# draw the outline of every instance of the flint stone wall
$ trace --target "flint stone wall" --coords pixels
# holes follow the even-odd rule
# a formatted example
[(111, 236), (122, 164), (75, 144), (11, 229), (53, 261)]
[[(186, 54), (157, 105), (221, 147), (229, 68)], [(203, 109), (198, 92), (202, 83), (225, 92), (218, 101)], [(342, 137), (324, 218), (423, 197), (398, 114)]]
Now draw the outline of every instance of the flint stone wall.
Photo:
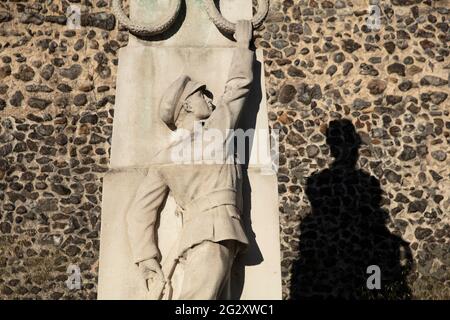
[[(450, 298), (449, 135), (450, 131), (449, 104), (449, 0), (381, 0), (381, 31), (370, 31), (365, 21), (369, 14), (367, 0), (271, 0), (271, 11), (265, 25), (257, 31), (256, 47), (264, 49), (266, 80), (270, 126), (281, 131), (280, 168), (278, 172), (282, 258), (283, 295), (286, 299), (299, 297), (299, 278), (292, 276), (302, 253), (302, 224), (313, 212), (310, 200), (305, 192), (308, 178), (330, 166), (332, 159), (325, 137), (327, 127), (332, 120), (349, 119), (361, 138), (358, 167), (379, 182), (383, 195), (379, 208), (388, 213), (386, 229), (409, 243), (414, 263), (406, 279), (412, 298)], [(127, 44), (128, 33), (119, 27), (111, 11), (109, 1), (42, 1), (13, 0), (0, 3), (0, 299), (50, 298), (55, 299), (96, 299), (102, 178), (108, 167), (114, 109), (117, 50)], [(82, 8), (81, 30), (67, 29), (67, 8), (70, 4)], [(80, 267), (82, 281), (81, 290), (69, 290), (65, 283), (69, 265)], [(303, 243), (319, 244), (320, 235), (311, 233)]]

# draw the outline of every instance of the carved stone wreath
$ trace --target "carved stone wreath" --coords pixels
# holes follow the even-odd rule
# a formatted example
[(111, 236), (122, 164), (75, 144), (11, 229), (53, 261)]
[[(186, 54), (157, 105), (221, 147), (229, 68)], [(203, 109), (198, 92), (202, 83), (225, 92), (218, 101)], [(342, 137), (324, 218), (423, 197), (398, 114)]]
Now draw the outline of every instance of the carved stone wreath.
[[(132, 21), (125, 13), (122, 7), (121, 0), (112, 0), (112, 9), (118, 21), (128, 29), (132, 33), (141, 36), (153, 36), (161, 33), (167, 30), (172, 26), (180, 12), (181, 4), (181, 0), (174, 0), (169, 11), (169, 14), (152, 24), (137, 23)], [(231, 22), (224, 18), (217, 8), (213, 0), (203, 0), (204, 7), (211, 21), (216, 25), (218, 29), (225, 33), (233, 34), (236, 29), (236, 24)], [(252, 20), (253, 28), (258, 28), (262, 24), (268, 13), (269, 9), (269, 0), (258, 0), (258, 10)]]
[[(216, 25), (218, 29), (225, 33), (233, 34), (236, 29), (236, 24), (231, 22), (224, 18), (217, 8), (213, 0), (204, 0), (204, 7), (211, 21)], [(258, 0), (258, 9), (255, 15), (252, 20), (253, 27), (256, 28), (260, 27), (264, 21), (268, 13), (269, 9), (269, 0)]]
[(161, 33), (167, 30), (172, 26), (176, 19), (180, 11), (181, 5), (181, 0), (173, 0), (169, 12), (169, 14), (163, 17), (158, 21), (154, 23), (150, 24), (138, 23), (132, 21), (124, 12), (122, 7), (121, 0), (112, 0), (112, 9), (115, 15), (119, 22), (123, 25), (132, 33), (141, 36), (153, 36)]

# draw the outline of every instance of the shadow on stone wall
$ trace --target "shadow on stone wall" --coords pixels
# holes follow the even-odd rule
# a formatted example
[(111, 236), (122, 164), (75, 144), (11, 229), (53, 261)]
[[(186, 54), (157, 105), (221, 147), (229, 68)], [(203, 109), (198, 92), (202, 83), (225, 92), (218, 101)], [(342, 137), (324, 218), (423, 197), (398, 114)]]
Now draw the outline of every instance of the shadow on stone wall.
[[(409, 244), (388, 230), (386, 224), (389, 215), (381, 208), (382, 192), (379, 181), (374, 177), (355, 167), (358, 159), (358, 151), (361, 140), (350, 120), (337, 120), (330, 122), (326, 134), (331, 153), (335, 160), (330, 167), (307, 178), (306, 194), (311, 204), (311, 213), (303, 219), (300, 225), (299, 258), (294, 262), (291, 284), (292, 299), (308, 298), (409, 299), (412, 293), (406, 283), (406, 278), (412, 265), (412, 258)], [(366, 273), (369, 265), (378, 265), (381, 271), (381, 290), (368, 290), (367, 279), (374, 273)]]

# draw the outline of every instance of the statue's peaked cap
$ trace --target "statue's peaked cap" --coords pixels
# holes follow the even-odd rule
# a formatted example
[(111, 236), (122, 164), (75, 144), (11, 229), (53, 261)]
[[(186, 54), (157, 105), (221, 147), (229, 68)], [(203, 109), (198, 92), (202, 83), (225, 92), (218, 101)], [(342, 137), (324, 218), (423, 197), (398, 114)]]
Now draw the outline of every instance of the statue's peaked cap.
[(161, 120), (170, 128), (174, 126), (182, 107), (183, 102), (191, 95), (200, 89), (205, 88), (205, 84), (200, 83), (193, 80), (187, 75), (182, 75), (176, 80), (172, 83), (163, 96), (160, 105), (159, 111)]

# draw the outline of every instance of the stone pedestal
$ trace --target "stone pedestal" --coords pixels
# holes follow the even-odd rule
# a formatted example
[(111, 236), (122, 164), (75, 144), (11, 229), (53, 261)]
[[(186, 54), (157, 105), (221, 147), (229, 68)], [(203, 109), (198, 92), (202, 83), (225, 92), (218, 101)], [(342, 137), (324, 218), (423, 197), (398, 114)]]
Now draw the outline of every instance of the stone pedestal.
[[(126, 233), (126, 221), (125, 216), (139, 184), (152, 164), (152, 155), (167, 143), (168, 130), (157, 115), (162, 94), (174, 79), (182, 73), (189, 74), (193, 79), (206, 83), (216, 102), (223, 92), (233, 51), (234, 43), (219, 32), (201, 7), (201, 1), (187, 0), (180, 17), (181, 21), (165, 34), (149, 41), (139, 39), (131, 35), (128, 46), (120, 50), (110, 172), (104, 177), (98, 299), (146, 299), (146, 292), (136, 266), (131, 261), (130, 249)], [(251, 243), (249, 251), (237, 260), (233, 269), (233, 299), (281, 299), (280, 254), (277, 185), (276, 175), (261, 175), (261, 169), (267, 169), (271, 163), (267, 155), (258, 155), (258, 148), (261, 144), (255, 138), (243, 187), (245, 227)], [(255, 67), (255, 83), (242, 116), (242, 127), (268, 130), (267, 111), (265, 97), (264, 80), (262, 74), (262, 52), (258, 52)], [(159, 223), (158, 236), (162, 256), (166, 254), (175, 240), (182, 224), (175, 215), (175, 202), (169, 195)], [(136, 0), (131, 2), (131, 15), (134, 20), (151, 21), (168, 6), (168, 1), (142, 1)], [(222, 2), (221, 8), (223, 15), (233, 21), (251, 18), (251, 0), (231, 0)], [(269, 139), (262, 137), (266, 144)]]

